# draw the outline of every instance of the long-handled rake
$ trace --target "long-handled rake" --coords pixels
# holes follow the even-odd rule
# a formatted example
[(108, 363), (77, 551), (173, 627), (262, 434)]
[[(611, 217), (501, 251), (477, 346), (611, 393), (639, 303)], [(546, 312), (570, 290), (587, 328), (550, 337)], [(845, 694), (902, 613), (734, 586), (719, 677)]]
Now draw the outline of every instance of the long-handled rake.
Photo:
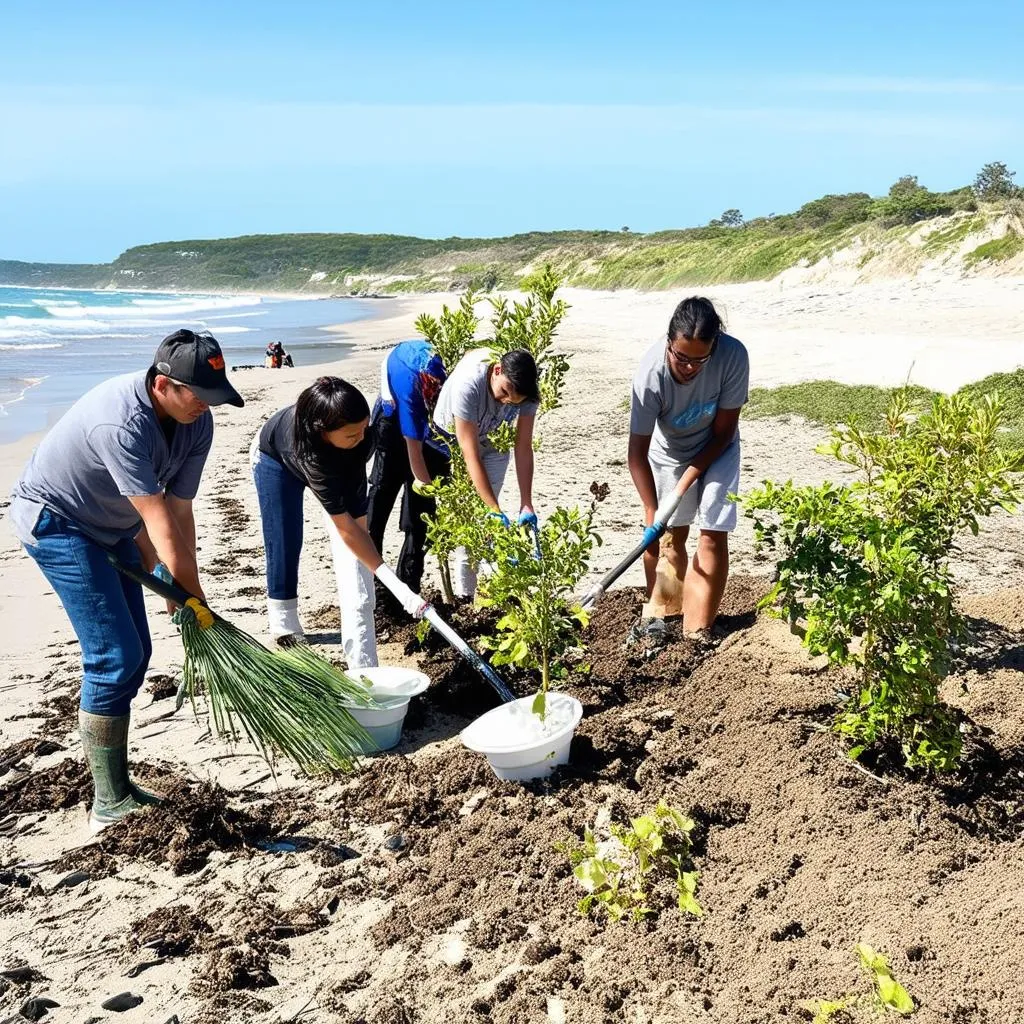
[(360, 753), (375, 746), (371, 738), (344, 706), (375, 707), (364, 684), (350, 677), (305, 644), (273, 652), (209, 609), (180, 587), (123, 562), (108, 551), (109, 560), (117, 570), (158, 595), (181, 606), (180, 628), (185, 651), (183, 675), (186, 690), (192, 701), (201, 686), (205, 687), (216, 732), (236, 741), (242, 731), (270, 761), (276, 753), (291, 759), (306, 773), (352, 769)]

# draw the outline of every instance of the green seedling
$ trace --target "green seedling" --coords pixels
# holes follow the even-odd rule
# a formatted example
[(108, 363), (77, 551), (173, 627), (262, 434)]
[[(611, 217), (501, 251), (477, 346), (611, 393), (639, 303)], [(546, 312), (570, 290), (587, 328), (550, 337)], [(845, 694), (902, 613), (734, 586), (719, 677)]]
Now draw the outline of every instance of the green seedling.
[(976, 403), (963, 396), (937, 396), (924, 412), (906, 388), (895, 392), (880, 432), (865, 432), (855, 425), (835, 428), (831, 441), (818, 450), (859, 471), (854, 484), (799, 487), (768, 482), (742, 499), (754, 523), (756, 544), (777, 552), (777, 581), (761, 605), (789, 620), (812, 655), (826, 654), (831, 664), (854, 669), (859, 690), (838, 712), (833, 727), (853, 742), (849, 754), (856, 759), (870, 745), (890, 736), (900, 743), (907, 766), (952, 770), (961, 756), (962, 742), (955, 713), (939, 699), (939, 687), (950, 667), (950, 641), (963, 633), (964, 620), (955, 608), (948, 560), (958, 531), (978, 532), (980, 518), (999, 508), (1013, 510), (1022, 492), (1012, 473), (1024, 467), (1020, 455), (1002, 450), (997, 443), (1001, 408), (997, 396), (986, 396)]
[(871, 977), (875, 996), (885, 1009), (894, 1011), (902, 1015), (909, 1015), (915, 1012), (916, 1007), (914, 1001), (905, 988), (896, 981), (886, 958), (864, 942), (857, 944), (857, 953), (862, 965)]
[(558, 848), (568, 855), (575, 876), (587, 893), (577, 904), (581, 915), (602, 914), (612, 921), (638, 920), (658, 912), (652, 902), (655, 886), (670, 879), (675, 883), (677, 908), (683, 913), (701, 917), (703, 911), (695, 896), (699, 873), (689, 868), (691, 861), (691, 833), (695, 826), (695, 822), (660, 799), (652, 813), (632, 819), (628, 828), (611, 821), (602, 831), (603, 837), (598, 839), (596, 830), (586, 829), (582, 845), (559, 844)]
[[(852, 1019), (851, 1015), (861, 1010), (874, 1015), (891, 1011), (906, 1017), (916, 1011), (915, 1002), (905, 988), (896, 981), (886, 958), (869, 945), (862, 942), (856, 945), (856, 952), (861, 965), (870, 977), (871, 992), (851, 994), (836, 1000), (812, 1000), (802, 1005), (804, 1009), (814, 1014), (812, 1024), (835, 1024)], [(857, 1013), (857, 1020), (863, 1015)]]
[(573, 593), (588, 569), (592, 549), (602, 541), (592, 524), (598, 501), (603, 499), (606, 489), (596, 484), (591, 487), (594, 498), (588, 510), (556, 508), (537, 532), (524, 527), (506, 528), (491, 521), (491, 572), (480, 581), (478, 599), (480, 606), (500, 608), (504, 613), (496, 624), (496, 636), (484, 638), (484, 647), (492, 652), (491, 662), (496, 666), (507, 665), (540, 672), (540, 685), (531, 709), (542, 718), (546, 715), (546, 696), (553, 677), (563, 671), (562, 660), (589, 619)]
[[(567, 356), (552, 350), (557, 329), (570, 307), (563, 301), (554, 297), (561, 280), (548, 265), (522, 281), (525, 300), (510, 303), (504, 296), (488, 298), (493, 310), (490, 337), (476, 341), (476, 333), (481, 321), (475, 311), (479, 299), (471, 292), (463, 296), (457, 309), (444, 308), (439, 319), (423, 313), (416, 321), (417, 329), (434, 345), (450, 372), (465, 353), (475, 347), (490, 347), (496, 358), (518, 347), (532, 353), (538, 365), (541, 400), (539, 415), (559, 406), (569, 364)], [(476, 493), (458, 446), (446, 438), (452, 453), (449, 477), (436, 479), (425, 493), (435, 499), (435, 512), (428, 516), (427, 546), (438, 561), (443, 597), (450, 603), (454, 601), (449, 568), (450, 557), (456, 549), (464, 546), (473, 562), (491, 558), (493, 543), (488, 524), (488, 510)], [(516, 426), (505, 423), (488, 438), (497, 450), (505, 452), (514, 449)], [(534, 437), (534, 449), (539, 447), (539, 437)]]

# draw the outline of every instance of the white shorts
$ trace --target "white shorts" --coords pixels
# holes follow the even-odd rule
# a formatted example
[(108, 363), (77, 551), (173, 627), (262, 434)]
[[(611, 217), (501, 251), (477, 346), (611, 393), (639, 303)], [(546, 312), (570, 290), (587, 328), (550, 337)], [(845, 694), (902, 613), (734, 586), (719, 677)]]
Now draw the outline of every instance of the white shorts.
[[(690, 487), (668, 522), (669, 529), (693, 525), (703, 530), (733, 532), (737, 524), (737, 504), (728, 497), (739, 490), (740, 466), (740, 442), (738, 437), (708, 468), (698, 481)], [(670, 492), (674, 490), (687, 466), (684, 462), (666, 465), (651, 461), (651, 466), (655, 482), (659, 506)]]

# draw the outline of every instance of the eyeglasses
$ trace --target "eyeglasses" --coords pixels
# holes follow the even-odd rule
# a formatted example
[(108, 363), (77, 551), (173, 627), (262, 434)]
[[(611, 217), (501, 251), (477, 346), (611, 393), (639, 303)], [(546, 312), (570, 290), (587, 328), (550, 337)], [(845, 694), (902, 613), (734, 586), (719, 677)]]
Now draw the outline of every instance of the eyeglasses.
[(678, 363), (693, 366), (701, 366), (708, 362), (712, 357), (717, 346), (718, 336), (717, 334), (711, 343), (711, 348), (707, 355), (702, 357), (693, 357), (678, 352), (673, 349), (671, 339), (667, 344), (667, 352), (670, 357)]

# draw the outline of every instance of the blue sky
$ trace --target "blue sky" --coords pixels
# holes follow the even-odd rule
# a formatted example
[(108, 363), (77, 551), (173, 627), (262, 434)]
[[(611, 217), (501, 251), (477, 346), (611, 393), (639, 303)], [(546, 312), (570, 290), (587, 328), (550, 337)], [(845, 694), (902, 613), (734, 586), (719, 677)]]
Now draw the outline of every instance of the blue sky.
[(0, 2), (0, 259), (106, 261), (128, 246), (150, 241), (284, 231), (345, 231), (476, 236), (564, 228), (655, 230), (703, 223), (732, 206), (750, 216), (790, 210), (827, 192), (883, 192), (901, 174), (911, 173), (936, 190), (967, 184), (985, 161), (1004, 160), (1024, 178), (1024, 4), (866, 1), (844, 6), (809, 2), (629, 3), (301, 3), (138, 3), (17, 5)]

